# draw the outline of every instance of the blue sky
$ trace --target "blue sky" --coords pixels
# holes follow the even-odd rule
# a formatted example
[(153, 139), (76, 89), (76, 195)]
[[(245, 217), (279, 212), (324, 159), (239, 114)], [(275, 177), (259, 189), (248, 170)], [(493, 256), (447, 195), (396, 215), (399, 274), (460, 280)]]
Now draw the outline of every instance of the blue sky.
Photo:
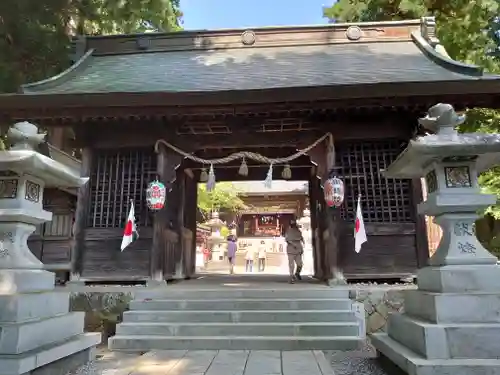
[(181, 9), (184, 14), (183, 28), (187, 30), (233, 28), (257, 27), (262, 26), (303, 25), (322, 24), (327, 23), (322, 16), (322, 7), (331, 5), (334, 0), (181, 0)]

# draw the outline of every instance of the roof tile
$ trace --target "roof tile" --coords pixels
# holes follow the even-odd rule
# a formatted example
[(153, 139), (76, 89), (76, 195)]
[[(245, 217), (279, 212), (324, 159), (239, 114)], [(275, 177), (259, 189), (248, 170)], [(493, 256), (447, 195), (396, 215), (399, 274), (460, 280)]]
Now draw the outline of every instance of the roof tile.
[(31, 85), (25, 88), (26, 93), (59, 94), (64, 93), (147, 92), (187, 92), (264, 89), (292, 87), (304, 87), (399, 82), (449, 81), (456, 80), (476, 80), (482, 77), (464, 75), (446, 69), (430, 60), (412, 40), (403, 42), (377, 42), (332, 44), (303, 46), (239, 48), (216, 50), (200, 50), (92, 56), (86, 64), (50, 84)]

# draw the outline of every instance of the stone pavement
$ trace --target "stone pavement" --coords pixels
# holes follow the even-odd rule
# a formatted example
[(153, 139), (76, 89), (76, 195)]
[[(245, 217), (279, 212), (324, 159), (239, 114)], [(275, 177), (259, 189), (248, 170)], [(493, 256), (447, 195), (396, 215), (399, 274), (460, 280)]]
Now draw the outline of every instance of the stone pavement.
[(322, 351), (271, 351), (217, 350), (170, 350), (166, 351), (152, 351), (140, 356), (133, 355), (109, 353), (109, 358), (104, 357), (96, 363), (96, 367), (92, 375), (238, 375), (334, 375), (333, 371)]

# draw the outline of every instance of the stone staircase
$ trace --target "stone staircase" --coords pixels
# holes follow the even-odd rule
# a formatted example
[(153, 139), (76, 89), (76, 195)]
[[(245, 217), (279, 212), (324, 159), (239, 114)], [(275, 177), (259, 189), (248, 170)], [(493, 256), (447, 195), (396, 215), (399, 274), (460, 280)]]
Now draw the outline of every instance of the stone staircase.
[(130, 303), (130, 310), (124, 313), (123, 322), (117, 326), (116, 335), (109, 340), (109, 349), (124, 351), (138, 351), (180, 349), (201, 350), (205, 349), (274, 350), (349, 350), (358, 348), (364, 340), (364, 322), (355, 314), (347, 290), (324, 287), (303, 288), (298, 284), (290, 288), (268, 289), (215, 289), (210, 290), (196, 289), (167, 289), (151, 298), (138, 297)]

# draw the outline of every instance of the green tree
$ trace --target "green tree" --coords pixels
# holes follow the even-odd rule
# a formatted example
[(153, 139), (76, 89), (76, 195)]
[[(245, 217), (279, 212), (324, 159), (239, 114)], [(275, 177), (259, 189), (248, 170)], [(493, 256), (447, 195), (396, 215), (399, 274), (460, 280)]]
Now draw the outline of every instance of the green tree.
[(226, 210), (232, 212), (236, 212), (241, 209), (245, 208), (244, 202), (241, 200), (239, 191), (229, 182), (219, 182), (212, 191), (208, 192), (205, 184), (198, 184), (198, 207), (205, 217), (208, 218), (210, 213), (215, 210)]
[(180, 28), (180, 17), (179, 0), (46, 0), (42, 1), (22, 0), (0, 0), (0, 92), (15, 92), (21, 84), (36, 81), (53, 76), (68, 66), (71, 38), (78, 34), (105, 34), (128, 33), (151, 31), (174, 31)]

